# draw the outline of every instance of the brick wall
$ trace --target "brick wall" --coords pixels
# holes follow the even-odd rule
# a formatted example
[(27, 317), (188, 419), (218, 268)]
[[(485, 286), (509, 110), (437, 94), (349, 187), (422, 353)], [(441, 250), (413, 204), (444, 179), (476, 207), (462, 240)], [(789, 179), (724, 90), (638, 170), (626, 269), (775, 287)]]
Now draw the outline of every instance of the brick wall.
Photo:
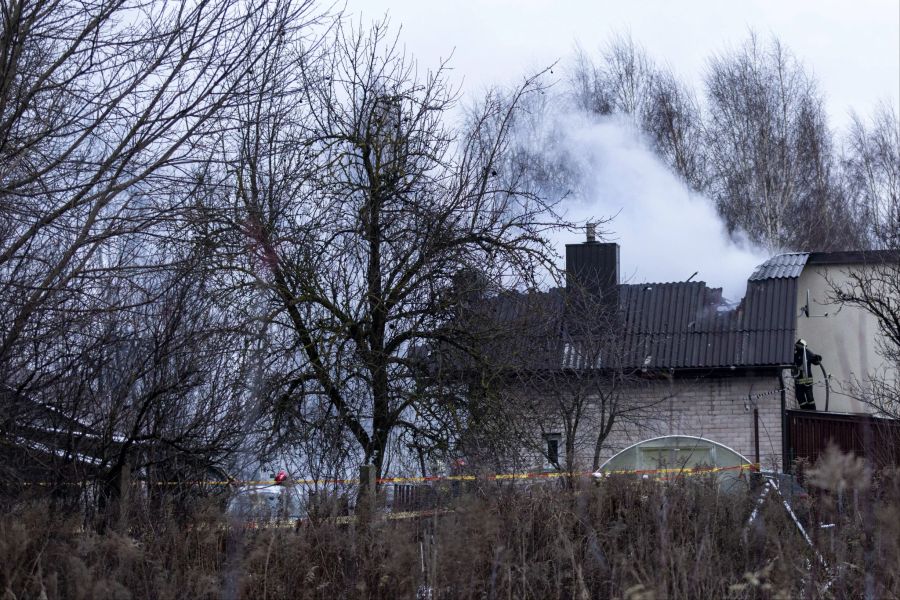
[[(782, 427), (780, 382), (777, 375), (754, 376), (682, 378), (645, 382), (629, 387), (623, 395), (626, 402), (645, 407), (637, 414), (623, 417), (603, 443), (600, 458), (601, 463), (626, 447), (648, 438), (678, 434), (702, 437), (718, 442), (733, 449), (753, 462), (754, 450), (753, 406), (748, 395), (766, 394), (754, 398), (759, 412), (760, 457), (763, 468), (780, 470), (782, 453)], [(596, 435), (589, 409), (582, 423), (576, 445), (579, 470), (591, 469)], [(792, 406), (793, 396), (792, 381), (786, 373), (788, 407)]]
[[(646, 402), (649, 397), (663, 399), (644, 423), (625, 423), (614, 431), (606, 441), (604, 450), (601, 454), (603, 461), (633, 443), (655, 436), (681, 434), (702, 437), (718, 442), (735, 450), (749, 459), (754, 461), (754, 438), (753, 407), (747, 395), (778, 390), (780, 386), (777, 377), (733, 377), (727, 378), (678, 379), (638, 387), (632, 392), (636, 400)], [(780, 469), (782, 448), (781, 437), (781, 393), (771, 393), (754, 399), (759, 410), (760, 456), (763, 467)]]

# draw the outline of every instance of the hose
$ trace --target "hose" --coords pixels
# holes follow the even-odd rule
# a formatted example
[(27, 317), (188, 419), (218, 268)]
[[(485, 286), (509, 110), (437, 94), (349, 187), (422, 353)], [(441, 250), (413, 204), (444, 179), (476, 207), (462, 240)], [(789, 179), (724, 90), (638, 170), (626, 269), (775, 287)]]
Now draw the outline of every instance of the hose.
[(825, 383), (826, 394), (825, 411), (827, 413), (829, 409), (830, 391), (830, 381), (829, 376), (825, 369), (824, 370), (824, 365), (820, 363), (819, 365), (822, 372)]

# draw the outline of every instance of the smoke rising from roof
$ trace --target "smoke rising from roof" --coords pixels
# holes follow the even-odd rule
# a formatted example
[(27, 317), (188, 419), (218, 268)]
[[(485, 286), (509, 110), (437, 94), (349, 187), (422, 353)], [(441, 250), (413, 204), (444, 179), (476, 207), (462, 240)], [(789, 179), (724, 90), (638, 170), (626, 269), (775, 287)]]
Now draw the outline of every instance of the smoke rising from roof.
[[(546, 193), (568, 194), (560, 206), (565, 216), (570, 221), (585, 222), (614, 218), (599, 228), (604, 240), (620, 243), (621, 283), (684, 281), (699, 270), (694, 280), (704, 281), (711, 287), (722, 287), (725, 298), (736, 301), (743, 297), (747, 280), (756, 266), (769, 258), (765, 251), (729, 235), (711, 199), (692, 191), (662, 162), (636, 127), (629, 120), (619, 117), (598, 117), (568, 110), (560, 111), (545, 110), (537, 128), (524, 144), (537, 153), (546, 177), (541, 183)], [(562, 255), (564, 244), (584, 241), (584, 236), (574, 240), (571, 233), (561, 233), (553, 240)]]

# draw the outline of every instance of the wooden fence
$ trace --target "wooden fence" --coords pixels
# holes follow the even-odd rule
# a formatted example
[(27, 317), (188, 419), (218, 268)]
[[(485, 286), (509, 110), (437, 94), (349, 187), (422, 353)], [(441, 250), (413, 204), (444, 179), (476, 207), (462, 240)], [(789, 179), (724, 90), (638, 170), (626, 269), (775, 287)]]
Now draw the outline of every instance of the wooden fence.
[(787, 410), (786, 414), (785, 449), (787, 456), (786, 464), (789, 466), (801, 458), (813, 464), (832, 442), (844, 452), (851, 452), (865, 458), (877, 467), (892, 465), (900, 465), (900, 420), (879, 418), (866, 415), (795, 410)]

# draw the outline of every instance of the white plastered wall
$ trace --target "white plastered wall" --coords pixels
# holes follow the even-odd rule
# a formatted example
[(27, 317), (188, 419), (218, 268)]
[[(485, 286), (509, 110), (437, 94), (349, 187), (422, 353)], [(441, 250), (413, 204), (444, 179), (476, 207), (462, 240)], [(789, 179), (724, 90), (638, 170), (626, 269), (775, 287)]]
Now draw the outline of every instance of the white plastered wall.
[[(870, 375), (875, 372), (884, 373), (888, 366), (878, 352), (878, 346), (880, 335), (877, 321), (871, 314), (860, 308), (837, 304), (830, 301), (832, 284), (839, 285), (846, 283), (848, 270), (866, 269), (863, 265), (807, 265), (799, 277), (797, 297), (797, 336), (807, 341), (810, 350), (822, 356), (825, 369), (830, 375), (830, 395), (828, 410), (834, 412), (868, 412), (865, 404), (855, 397), (859, 394), (853, 390), (861, 384), (863, 389)], [(824, 410), (826, 401), (825, 379), (820, 368), (814, 367), (814, 396), (818, 410)], [(803, 313), (809, 291), (809, 316)]]

